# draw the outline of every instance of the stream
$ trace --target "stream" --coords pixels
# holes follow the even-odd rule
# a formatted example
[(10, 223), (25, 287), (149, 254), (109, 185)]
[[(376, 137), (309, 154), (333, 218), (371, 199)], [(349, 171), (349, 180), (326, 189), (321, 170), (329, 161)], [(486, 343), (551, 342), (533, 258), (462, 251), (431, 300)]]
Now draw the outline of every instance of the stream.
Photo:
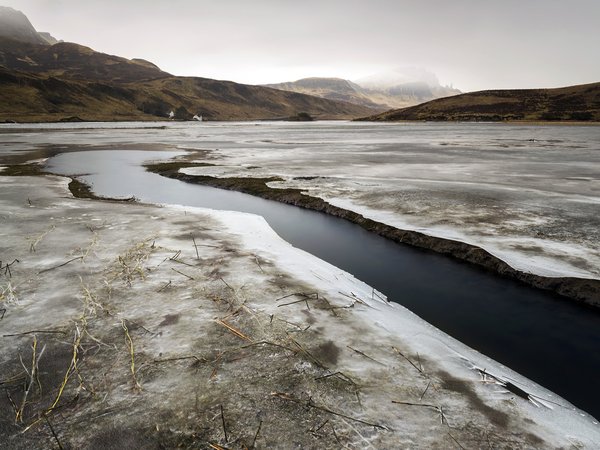
[(78, 178), (91, 185), (97, 196), (122, 197), (134, 196), (141, 201), (247, 212), (263, 216), (274, 230), (286, 241), (348, 272), (387, 295), (389, 300), (400, 303), (430, 323), (457, 339), (547, 388), (596, 417), (600, 417), (600, 391), (594, 382), (600, 371), (600, 314), (548, 292), (529, 287), (444, 256), (392, 242), (344, 220), (316, 212), (236, 192), (189, 184), (145, 171), (141, 164), (149, 160), (169, 159), (178, 154), (173, 152), (139, 151), (91, 151), (58, 154), (47, 162), (46, 171), (65, 175), (88, 174)]

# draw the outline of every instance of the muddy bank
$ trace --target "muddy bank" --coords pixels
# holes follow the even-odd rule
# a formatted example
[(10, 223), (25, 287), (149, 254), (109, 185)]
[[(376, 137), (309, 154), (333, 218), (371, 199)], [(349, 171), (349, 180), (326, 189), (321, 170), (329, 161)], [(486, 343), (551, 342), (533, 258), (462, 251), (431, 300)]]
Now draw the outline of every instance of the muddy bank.
[(264, 198), (321, 212), (342, 218), (358, 225), (367, 230), (399, 243), (405, 244), (444, 254), (491, 271), (508, 278), (514, 279), (534, 287), (555, 292), (570, 299), (595, 307), (600, 307), (600, 280), (571, 277), (548, 277), (524, 272), (513, 268), (505, 262), (479, 247), (470, 244), (443, 238), (431, 236), (413, 230), (403, 230), (372, 220), (352, 211), (332, 205), (322, 199), (304, 194), (300, 189), (288, 188), (270, 188), (268, 182), (283, 181), (279, 178), (256, 178), (232, 177), (222, 178), (184, 174), (179, 172), (180, 168), (194, 166), (190, 163), (170, 163), (146, 165), (147, 170), (178, 180), (246, 193)]

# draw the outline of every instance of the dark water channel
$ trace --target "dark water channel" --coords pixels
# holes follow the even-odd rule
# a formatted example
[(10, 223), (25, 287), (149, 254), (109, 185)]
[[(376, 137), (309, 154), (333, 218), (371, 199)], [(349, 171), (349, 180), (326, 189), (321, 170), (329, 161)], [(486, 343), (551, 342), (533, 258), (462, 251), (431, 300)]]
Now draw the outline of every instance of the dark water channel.
[(68, 175), (94, 172), (81, 178), (92, 185), (95, 193), (102, 196), (121, 197), (133, 195), (144, 202), (154, 202), (247, 212), (261, 215), (282, 238), (294, 245), (350, 273), (384, 293), (392, 300), (403, 305), (448, 334), (560, 395), (600, 419), (600, 389), (595, 381), (600, 374), (600, 314), (587, 308), (572, 304), (550, 293), (528, 287), (440, 255), (396, 244), (341, 219), (240, 193), (184, 183), (147, 172), (140, 165), (144, 160), (174, 157), (173, 152), (87, 151), (59, 155), (49, 160), (48, 169), (53, 172)]

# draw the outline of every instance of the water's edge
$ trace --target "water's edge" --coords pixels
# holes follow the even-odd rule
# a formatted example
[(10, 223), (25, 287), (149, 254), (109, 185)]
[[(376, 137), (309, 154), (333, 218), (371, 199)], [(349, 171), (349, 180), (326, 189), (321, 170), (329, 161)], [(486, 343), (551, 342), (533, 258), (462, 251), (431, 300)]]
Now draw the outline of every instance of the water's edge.
[(265, 183), (273, 179), (241, 178), (223, 178), (191, 175), (179, 172), (178, 163), (145, 165), (147, 170), (160, 175), (189, 183), (236, 191), (320, 212), (344, 219), (361, 227), (366, 230), (396, 242), (440, 253), (491, 271), (501, 276), (519, 281), (529, 286), (554, 292), (564, 297), (600, 309), (600, 280), (571, 277), (550, 277), (528, 273), (516, 269), (479, 246), (444, 238), (432, 236), (416, 231), (400, 229), (365, 217), (355, 212), (332, 205), (321, 198), (305, 195), (298, 189), (279, 189), (270, 187)]

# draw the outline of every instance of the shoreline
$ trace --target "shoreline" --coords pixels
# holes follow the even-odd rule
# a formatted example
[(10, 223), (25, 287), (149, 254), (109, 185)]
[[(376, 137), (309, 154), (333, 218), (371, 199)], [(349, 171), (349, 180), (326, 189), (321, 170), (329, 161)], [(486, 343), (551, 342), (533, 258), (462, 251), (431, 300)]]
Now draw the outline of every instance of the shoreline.
[[(3, 126), (20, 125), (61, 124), (67, 125), (72, 124), (84, 124), (105, 123), (109, 124), (126, 123), (134, 123), (138, 122), (145, 123), (201, 123), (258, 122), (273, 122), (306, 123), (307, 121), (290, 120), (287, 118), (257, 118), (249, 119), (245, 118), (226, 120), (213, 120), (205, 119), (201, 122), (193, 120), (174, 120), (166, 118), (154, 117), (152, 118), (139, 118), (107, 120), (99, 119), (63, 120), (59, 119), (55, 120), (36, 120), (14, 121), (8, 118), (0, 118), (0, 130)], [(446, 123), (451, 124), (455, 123), (462, 124), (496, 124), (533, 126), (600, 126), (600, 121), (560, 121), (524, 120), (499, 120), (495, 121), (467, 120), (428, 120), (424, 119), (420, 120), (369, 120), (359, 117), (357, 118), (325, 118), (321, 119), (317, 118), (308, 122), (322, 122), (333, 121), (342, 122), (346, 121), (355, 122), (361, 122), (375, 124), (413, 124), (432, 123), (441, 124)]]
[(480, 247), (451, 239), (432, 236), (416, 231), (404, 230), (367, 218), (355, 212), (335, 206), (322, 199), (303, 194), (300, 189), (287, 188), (281, 189), (268, 187), (267, 182), (282, 181), (278, 178), (224, 178), (190, 175), (179, 172), (180, 168), (193, 166), (193, 163), (183, 162), (169, 162), (145, 165), (146, 169), (154, 173), (181, 181), (236, 191), (320, 212), (341, 218), (360, 226), (364, 229), (389, 239), (397, 243), (409, 245), (448, 256), (536, 288), (552, 291), (564, 297), (596, 309), (600, 308), (600, 280), (589, 278), (565, 277), (550, 277), (524, 272), (513, 268), (507, 263)]

